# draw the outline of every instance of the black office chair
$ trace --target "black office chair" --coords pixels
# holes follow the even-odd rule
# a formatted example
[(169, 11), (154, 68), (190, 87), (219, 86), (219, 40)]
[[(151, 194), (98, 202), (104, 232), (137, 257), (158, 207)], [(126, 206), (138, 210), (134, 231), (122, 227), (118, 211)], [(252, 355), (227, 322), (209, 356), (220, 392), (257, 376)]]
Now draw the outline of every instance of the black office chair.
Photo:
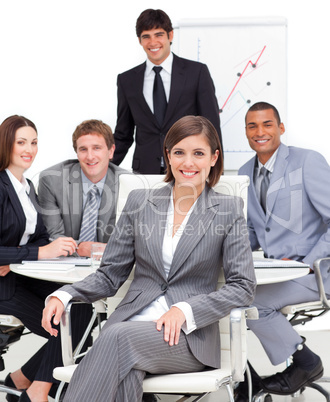
[[(3, 355), (7, 353), (9, 346), (17, 342), (21, 337), (25, 328), (21, 321), (16, 318), (16, 317), (8, 315), (0, 315), (0, 371), (4, 371), (5, 367)], [(0, 383), (0, 392), (4, 392), (10, 394), (20, 396), (21, 392), (15, 388), (5, 386), (3, 380)]]

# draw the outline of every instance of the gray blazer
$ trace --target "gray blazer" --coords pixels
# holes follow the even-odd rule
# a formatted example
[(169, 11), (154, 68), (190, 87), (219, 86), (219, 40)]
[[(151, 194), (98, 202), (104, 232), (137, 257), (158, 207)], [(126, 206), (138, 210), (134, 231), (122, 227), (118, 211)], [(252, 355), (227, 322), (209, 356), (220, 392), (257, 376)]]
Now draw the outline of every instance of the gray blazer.
[[(190, 349), (197, 359), (207, 366), (220, 367), (220, 345), (218, 320), (228, 314), (233, 307), (251, 305), (255, 293), (256, 283), (251, 252), (246, 225), (242, 210), (242, 199), (235, 197), (220, 195), (207, 187), (200, 196), (194, 210), (189, 219), (175, 252), (171, 268), (167, 279), (164, 269), (162, 255), (162, 247), (168, 207), (171, 193), (171, 184), (160, 189), (152, 190), (135, 190), (130, 193), (124, 210), (110, 238), (100, 267), (97, 272), (80, 282), (60, 288), (70, 293), (76, 299), (90, 302), (106, 297), (113, 296), (127, 278), (135, 264), (134, 279), (125, 297), (108, 320), (107, 325), (127, 320), (140, 311), (161, 295), (165, 296), (168, 306), (181, 301), (186, 301), (192, 308), (197, 329), (187, 336)], [(223, 267), (226, 283), (220, 290), (216, 289), (220, 271)]]
[[(56, 238), (62, 236), (69, 236), (78, 240), (80, 231), (83, 212), (83, 199), (81, 175), (81, 168), (78, 160), (67, 160), (45, 170), (40, 174), (39, 181), (38, 196), (44, 223), (51, 238)], [(102, 195), (98, 218), (97, 233), (97, 241), (106, 243), (115, 226), (116, 206), (118, 194), (118, 176), (122, 173), (127, 173), (127, 171), (109, 162), (109, 167)]]
[[(287, 146), (281, 143), (277, 156), (267, 195), (267, 211), (265, 215), (257, 198), (253, 180), (256, 158), (255, 156), (239, 169), (239, 174), (248, 175), (251, 181), (248, 191), (248, 219), (249, 235), (252, 249), (257, 250), (260, 245), (268, 258), (287, 258), (305, 262), (311, 265), (318, 258), (330, 256), (330, 168), (323, 156), (315, 151)], [(313, 290), (317, 290), (315, 280), (307, 277), (298, 280)], [(330, 291), (329, 270), (325, 269), (322, 273), (328, 295)]]

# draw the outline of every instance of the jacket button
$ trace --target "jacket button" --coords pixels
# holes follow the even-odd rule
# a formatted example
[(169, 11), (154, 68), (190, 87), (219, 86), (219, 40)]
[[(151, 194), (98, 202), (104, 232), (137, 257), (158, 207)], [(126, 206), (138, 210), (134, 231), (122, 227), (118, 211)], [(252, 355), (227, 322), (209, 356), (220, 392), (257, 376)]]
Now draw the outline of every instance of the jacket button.
[(168, 288), (168, 284), (164, 283), (162, 284), (161, 285), (161, 289), (164, 293)]
[(270, 228), (268, 227), (267, 226), (265, 230), (267, 231), (265, 232), (268, 232), (270, 231)]

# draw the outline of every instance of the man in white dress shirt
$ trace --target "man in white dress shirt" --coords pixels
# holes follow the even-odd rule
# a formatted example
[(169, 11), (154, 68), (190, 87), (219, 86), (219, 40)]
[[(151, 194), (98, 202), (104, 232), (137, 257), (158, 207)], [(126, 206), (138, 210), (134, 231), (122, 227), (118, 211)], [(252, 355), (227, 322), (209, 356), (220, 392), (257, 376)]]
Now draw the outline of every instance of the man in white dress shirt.
[[(117, 123), (114, 134), (116, 148), (112, 162), (119, 166), (135, 139), (135, 150), (132, 163), (133, 170), (143, 174), (157, 174), (164, 173), (165, 167), (163, 153), (163, 143), (166, 133), (173, 124), (182, 117), (188, 115), (199, 115), (208, 118), (217, 130), (222, 148), (219, 111), (214, 85), (207, 66), (204, 64), (181, 58), (172, 53), (170, 48), (174, 35), (171, 21), (166, 13), (161, 10), (147, 9), (141, 13), (136, 24), (136, 32), (140, 43), (147, 55), (146, 62), (130, 70), (118, 75), (117, 85), (118, 91)], [(160, 75), (166, 98), (165, 113), (160, 119), (155, 114), (154, 95), (154, 84), (156, 73), (153, 67), (161, 67)]]

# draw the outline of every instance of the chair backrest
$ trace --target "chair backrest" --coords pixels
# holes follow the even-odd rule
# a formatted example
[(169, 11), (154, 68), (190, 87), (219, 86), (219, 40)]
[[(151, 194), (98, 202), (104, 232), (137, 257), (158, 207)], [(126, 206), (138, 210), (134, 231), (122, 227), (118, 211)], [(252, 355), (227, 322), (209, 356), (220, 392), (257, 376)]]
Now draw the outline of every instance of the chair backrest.
[[(117, 203), (117, 213), (116, 220), (118, 220), (126, 202), (129, 193), (134, 189), (138, 189), (159, 188), (165, 185), (164, 179), (165, 175), (147, 175), (125, 174), (121, 174), (119, 177), (119, 191)], [(244, 215), (247, 216), (247, 201), (249, 181), (249, 177), (244, 175), (222, 175), (218, 183), (214, 186), (214, 190), (220, 193), (228, 195), (240, 196), (244, 202)]]

